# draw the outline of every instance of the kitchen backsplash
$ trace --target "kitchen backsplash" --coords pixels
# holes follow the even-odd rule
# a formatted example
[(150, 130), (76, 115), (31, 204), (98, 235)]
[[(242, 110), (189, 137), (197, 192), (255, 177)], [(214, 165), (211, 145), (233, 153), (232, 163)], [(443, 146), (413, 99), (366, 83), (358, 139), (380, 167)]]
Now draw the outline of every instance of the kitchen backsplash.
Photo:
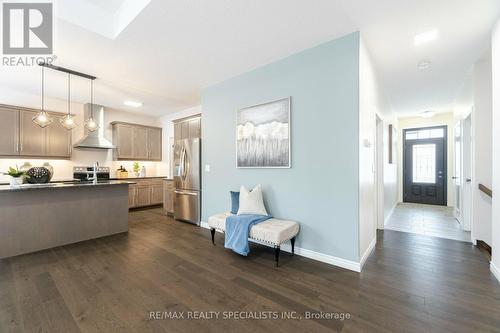
[[(34, 166), (40, 166), (47, 162), (54, 167), (54, 180), (69, 180), (73, 178), (73, 166), (92, 166), (93, 162), (97, 160), (100, 164), (102, 166), (110, 167), (110, 176), (115, 178), (117, 169), (122, 166), (128, 170), (130, 176), (133, 176), (133, 161), (113, 161), (96, 159), (83, 161), (63, 160), (31, 159), (0, 159), (0, 172), (6, 172), (10, 166), (15, 167), (16, 165), (20, 167), (22, 165), (27, 162), (31, 163)], [(141, 167), (145, 165), (146, 171), (146, 176), (168, 176), (167, 168), (163, 162), (144, 162), (138, 161)], [(0, 177), (0, 182), (9, 182), (9, 176), (1, 174)]]

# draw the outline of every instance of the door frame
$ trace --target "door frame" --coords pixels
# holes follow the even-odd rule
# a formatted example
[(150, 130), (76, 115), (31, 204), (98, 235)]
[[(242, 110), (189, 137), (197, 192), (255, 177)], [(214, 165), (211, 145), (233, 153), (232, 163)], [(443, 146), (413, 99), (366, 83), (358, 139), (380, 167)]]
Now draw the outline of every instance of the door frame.
[(443, 191), (444, 198), (444, 202), (443, 206), (447, 206), (448, 202), (447, 192), (448, 172), (447, 161), (448, 163), (448, 125), (434, 125), (432, 126), (428, 126), (412, 128), (407, 128), (403, 129), (402, 136), (402, 177), (401, 177), (403, 188), (402, 198), (402, 202), (406, 202), (405, 200), (406, 186), (405, 178), (406, 162), (405, 154), (406, 142), (406, 131), (416, 131), (426, 129), (444, 128), (444, 145), (443, 150), (444, 154), (443, 165), (444, 180), (443, 182), (444, 186)]

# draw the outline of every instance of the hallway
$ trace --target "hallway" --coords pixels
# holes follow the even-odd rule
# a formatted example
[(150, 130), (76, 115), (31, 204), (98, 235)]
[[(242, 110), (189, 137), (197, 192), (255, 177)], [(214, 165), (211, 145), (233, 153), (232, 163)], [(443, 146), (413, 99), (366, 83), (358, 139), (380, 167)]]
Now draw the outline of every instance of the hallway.
[(399, 203), (395, 208), (392, 214), (386, 224), (385, 229), (444, 238), (468, 242), (471, 242), (470, 232), (463, 231), (460, 225), (454, 217), (452, 207), (428, 205), (409, 203)]

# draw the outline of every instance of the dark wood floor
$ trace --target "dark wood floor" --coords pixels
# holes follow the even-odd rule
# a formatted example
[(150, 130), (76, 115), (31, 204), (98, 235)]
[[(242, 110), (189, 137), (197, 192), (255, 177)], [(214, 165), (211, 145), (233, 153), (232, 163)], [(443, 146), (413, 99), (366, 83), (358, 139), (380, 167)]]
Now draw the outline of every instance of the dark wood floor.
[[(359, 274), (300, 257), (283, 253), (280, 268), (274, 268), (272, 249), (253, 244), (251, 253), (247, 259), (224, 249), (222, 235), (217, 234), (218, 247), (211, 246), (209, 231), (163, 217), (159, 209), (130, 213), (131, 227), (129, 233), (81, 243), (0, 261), (0, 332), (236, 332), (316, 332), (331, 331), (356, 332), (500, 332), (500, 286), (490, 274), (486, 256), (467, 243), (393, 231), (380, 232), (376, 250), (368, 260), (363, 272)], [(306, 312), (348, 312), (352, 318), (346, 320), (258, 320), (254, 319), (226, 320), (193, 320), (179, 319), (149, 320), (150, 311), (222, 311), (246, 311), (250, 312), (273, 311), (302, 315)]]

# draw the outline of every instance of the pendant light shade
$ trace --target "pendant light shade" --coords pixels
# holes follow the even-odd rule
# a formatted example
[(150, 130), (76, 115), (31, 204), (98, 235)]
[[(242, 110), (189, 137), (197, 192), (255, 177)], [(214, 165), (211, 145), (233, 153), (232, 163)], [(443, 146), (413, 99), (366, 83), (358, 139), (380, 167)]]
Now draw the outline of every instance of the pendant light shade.
[(42, 71), (41, 92), (41, 111), (35, 115), (32, 119), (32, 121), (42, 128), (44, 128), (51, 124), (53, 122), (53, 118), (45, 111), (44, 106), (44, 67), (42, 67)]
[(74, 120), (74, 115), (71, 114), (71, 76), (72, 75), (68, 74), (68, 107), (67, 114), (59, 119), (60, 122), (62, 126), (66, 128), (67, 130), (71, 130), (77, 126), (76, 122)]
[(86, 121), (84, 126), (91, 132), (93, 132), (99, 128), (99, 124), (97, 122), (94, 118), (94, 112), (93, 114), (94, 104), (94, 90), (93, 86), (94, 82), (95, 81), (91, 80), (91, 103), (90, 110), (91, 108), (90, 116)]

